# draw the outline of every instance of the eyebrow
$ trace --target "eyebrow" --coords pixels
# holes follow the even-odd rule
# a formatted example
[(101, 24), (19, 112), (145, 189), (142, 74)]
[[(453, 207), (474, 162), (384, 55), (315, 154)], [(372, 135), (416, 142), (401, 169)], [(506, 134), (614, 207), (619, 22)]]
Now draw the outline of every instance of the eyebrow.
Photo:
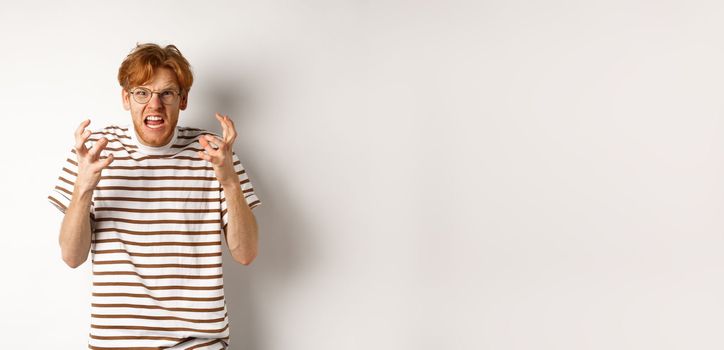
[[(179, 87), (175, 85), (168, 85), (163, 87), (159, 90), (175, 89), (180, 90), (180, 87)], [(149, 86), (141, 85), (137, 87), (142, 87), (150, 90)]]

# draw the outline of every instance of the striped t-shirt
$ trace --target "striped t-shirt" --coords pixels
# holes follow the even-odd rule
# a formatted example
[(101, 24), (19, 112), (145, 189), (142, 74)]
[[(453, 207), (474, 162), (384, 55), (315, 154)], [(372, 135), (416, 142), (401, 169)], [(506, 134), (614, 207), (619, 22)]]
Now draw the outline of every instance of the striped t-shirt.
[[(197, 156), (196, 152), (204, 149), (197, 140), (203, 134), (220, 135), (196, 128), (177, 127), (171, 140), (166, 146), (150, 147), (140, 143), (132, 125), (107, 127), (92, 133), (86, 144), (89, 150), (101, 136), (110, 141), (101, 154), (102, 159), (113, 153), (114, 161), (102, 171), (101, 178), (93, 193), (90, 211), (92, 276), (91, 321), (88, 344), (89, 349), (227, 349), (230, 338), (229, 322), (223, 288), (222, 259), (222, 235), (228, 222), (224, 192), (217, 179), (211, 164)], [(77, 157), (72, 147), (56, 184), (48, 197), (49, 201), (64, 213), (70, 203), (77, 174)], [(234, 152), (233, 160), (247, 204), (252, 209), (261, 204), (241, 163)]]

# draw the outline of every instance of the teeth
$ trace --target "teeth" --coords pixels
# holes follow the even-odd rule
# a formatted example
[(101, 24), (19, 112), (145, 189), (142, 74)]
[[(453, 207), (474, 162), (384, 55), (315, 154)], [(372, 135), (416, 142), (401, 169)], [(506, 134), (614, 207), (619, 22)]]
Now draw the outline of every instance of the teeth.
[[(146, 121), (159, 121), (163, 119), (159, 116), (155, 115), (150, 115), (145, 118)], [(154, 125), (146, 123), (146, 126), (153, 129), (161, 128), (163, 126), (162, 124), (156, 125)]]

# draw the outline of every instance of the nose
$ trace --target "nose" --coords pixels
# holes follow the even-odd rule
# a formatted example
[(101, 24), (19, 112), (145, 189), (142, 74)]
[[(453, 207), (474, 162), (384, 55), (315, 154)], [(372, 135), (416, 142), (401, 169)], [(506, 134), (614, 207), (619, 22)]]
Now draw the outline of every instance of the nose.
[(147, 104), (148, 107), (151, 107), (155, 109), (159, 109), (163, 108), (163, 104), (161, 100), (160, 95), (157, 93), (152, 93), (152, 95), (150, 99)]

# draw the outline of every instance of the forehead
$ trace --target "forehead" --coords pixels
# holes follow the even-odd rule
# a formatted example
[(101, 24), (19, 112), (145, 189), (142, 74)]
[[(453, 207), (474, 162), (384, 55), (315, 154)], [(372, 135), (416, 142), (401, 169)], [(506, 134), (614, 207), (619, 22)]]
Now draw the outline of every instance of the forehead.
[(150, 79), (144, 83), (137, 86), (161, 89), (166, 88), (178, 88), (179, 83), (177, 78), (175, 74), (171, 69), (165, 67), (161, 67), (156, 69)]

